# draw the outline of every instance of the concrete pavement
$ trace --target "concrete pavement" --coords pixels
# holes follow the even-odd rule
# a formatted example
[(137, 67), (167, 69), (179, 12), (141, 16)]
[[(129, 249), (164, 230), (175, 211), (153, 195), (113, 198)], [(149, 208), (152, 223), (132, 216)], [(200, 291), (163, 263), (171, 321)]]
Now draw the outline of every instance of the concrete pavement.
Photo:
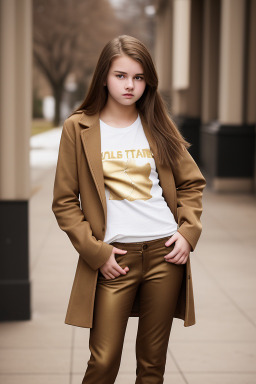
[[(165, 380), (165, 384), (217, 384), (254, 384), (256, 380), (256, 304), (255, 296), (256, 284), (255, 276), (256, 266), (256, 198), (251, 195), (216, 195), (207, 190), (204, 196), (203, 233), (197, 248), (191, 257), (197, 324), (191, 327), (185, 328), (181, 320), (175, 318), (169, 344)], [(52, 192), (60, 128), (37, 136), (31, 143), (31, 170), (32, 192), (30, 203), (30, 273), (32, 285), (32, 308), (33, 312), (32, 321), (4, 323), (0, 323), (0, 384), (77, 384), (81, 383), (89, 356), (88, 343), (89, 330), (65, 325), (64, 319), (77, 260), (77, 255), (65, 233), (60, 230), (51, 210)], [(132, 384), (135, 380), (135, 343), (137, 324), (137, 318), (130, 318), (128, 325), (120, 370), (116, 384)]]

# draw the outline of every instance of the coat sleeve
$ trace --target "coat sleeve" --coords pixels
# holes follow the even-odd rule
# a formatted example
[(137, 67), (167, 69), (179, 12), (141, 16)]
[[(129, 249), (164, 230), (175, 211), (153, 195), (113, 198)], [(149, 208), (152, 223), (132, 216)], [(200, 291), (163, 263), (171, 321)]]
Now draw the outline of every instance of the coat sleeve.
[(59, 226), (62, 230), (66, 232), (76, 250), (82, 258), (91, 268), (95, 270), (99, 268), (107, 261), (111, 254), (113, 247), (105, 242), (98, 240), (93, 236), (91, 227), (89, 222), (85, 220), (85, 217), (80, 207), (79, 192), (79, 187), (76, 150), (75, 135), (72, 122), (68, 118), (64, 123), (60, 142), (58, 158), (54, 183), (52, 208)]
[(197, 165), (188, 151), (184, 148), (184, 153), (179, 162), (173, 171), (175, 181), (177, 190), (177, 204), (178, 230), (182, 235), (190, 244), (193, 252), (201, 233), (202, 229), (200, 218), (202, 211), (202, 192), (206, 184), (205, 180)]

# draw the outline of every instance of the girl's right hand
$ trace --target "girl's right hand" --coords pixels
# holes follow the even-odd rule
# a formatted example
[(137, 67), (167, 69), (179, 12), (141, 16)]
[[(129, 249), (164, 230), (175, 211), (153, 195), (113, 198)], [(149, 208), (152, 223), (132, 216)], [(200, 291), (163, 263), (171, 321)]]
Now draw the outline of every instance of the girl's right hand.
[(114, 246), (111, 254), (108, 260), (99, 268), (101, 272), (106, 279), (113, 279), (119, 276), (120, 276), (120, 274), (124, 275), (129, 271), (129, 267), (122, 268), (117, 262), (115, 258), (115, 254), (124, 254), (128, 251), (122, 250), (115, 247)]

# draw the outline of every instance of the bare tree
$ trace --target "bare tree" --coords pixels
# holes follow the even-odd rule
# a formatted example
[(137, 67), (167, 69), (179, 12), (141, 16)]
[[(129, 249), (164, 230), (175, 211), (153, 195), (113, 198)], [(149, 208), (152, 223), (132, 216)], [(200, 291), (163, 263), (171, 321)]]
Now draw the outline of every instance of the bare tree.
[(60, 105), (62, 98), (67, 77), (72, 73), (75, 73), (78, 81), (90, 72), (90, 68), (94, 65), (99, 52), (100, 48), (119, 31), (119, 24), (111, 7), (107, 0), (34, 0), (33, 5), (34, 40), (33, 42), (35, 63), (50, 85), (55, 99), (55, 111), (54, 126), (59, 125), (60, 121)]

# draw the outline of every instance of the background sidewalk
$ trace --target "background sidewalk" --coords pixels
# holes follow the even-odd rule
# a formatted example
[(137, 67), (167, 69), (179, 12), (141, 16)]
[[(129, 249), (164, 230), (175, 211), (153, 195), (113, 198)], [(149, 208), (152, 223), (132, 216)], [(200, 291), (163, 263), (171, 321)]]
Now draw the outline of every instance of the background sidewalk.
[[(217, 384), (254, 384), (256, 380), (256, 301), (254, 295), (256, 288), (255, 272), (256, 268), (256, 198), (250, 195), (217, 195), (207, 190), (204, 195), (203, 233), (196, 250), (191, 256), (197, 325), (185, 328), (181, 320), (175, 318), (170, 339), (166, 369), (165, 383), (186, 384)], [(31, 166), (32, 196), (30, 202), (30, 273), (32, 284), (32, 307), (33, 315), (31, 321), (6, 323), (0, 324), (0, 384), (80, 384), (89, 358), (88, 341), (89, 330), (64, 325), (64, 319), (77, 261), (77, 254), (65, 233), (60, 230), (51, 209), (53, 183), (60, 133), (60, 128), (32, 137)], [(137, 318), (130, 318), (129, 321), (117, 384), (132, 384), (135, 380), (135, 345)]]

